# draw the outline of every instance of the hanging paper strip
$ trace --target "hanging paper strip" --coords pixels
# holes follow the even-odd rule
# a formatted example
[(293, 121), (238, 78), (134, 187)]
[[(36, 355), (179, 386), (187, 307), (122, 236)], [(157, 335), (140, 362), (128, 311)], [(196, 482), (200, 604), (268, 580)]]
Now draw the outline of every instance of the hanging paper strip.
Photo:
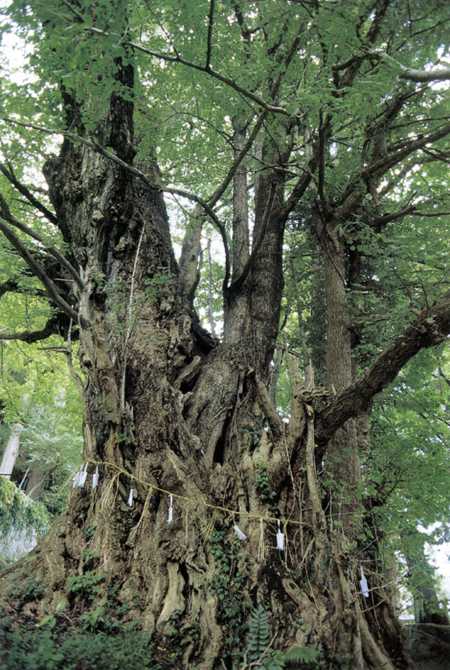
[(73, 488), (78, 487), (79, 477), (80, 477), (81, 469), (75, 473), (75, 474), (72, 481), (73, 481)]
[(94, 489), (98, 486), (99, 480), (99, 472), (98, 467), (97, 465), (94, 474), (93, 472), (92, 479), (92, 488)]
[(78, 484), (80, 488), (83, 488), (86, 482), (88, 471), (88, 467), (86, 463), (80, 472), (79, 484)]
[(128, 506), (131, 507), (133, 506), (133, 502), (136, 491), (134, 488), (131, 488), (129, 492), (128, 501)]
[(278, 529), (276, 535), (276, 544), (277, 550), (282, 551), (284, 551), (285, 545), (285, 540), (283, 532), (281, 531), (280, 522), (279, 520), (278, 523)]
[(84, 464), (86, 465), (80, 467), (80, 468), (75, 475), (73, 479), (73, 487), (83, 488), (85, 484), (87, 476), (87, 464)]
[(366, 578), (364, 574), (363, 568), (361, 565), (361, 572), (360, 587), (362, 595), (366, 598), (369, 598), (369, 594), (368, 583)]
[(238, 537), (239, 540), (243, 541), (247, 540), (247, 535), (241, 530), (237, 524), (236, 523), (233, 527), (237, 537)]

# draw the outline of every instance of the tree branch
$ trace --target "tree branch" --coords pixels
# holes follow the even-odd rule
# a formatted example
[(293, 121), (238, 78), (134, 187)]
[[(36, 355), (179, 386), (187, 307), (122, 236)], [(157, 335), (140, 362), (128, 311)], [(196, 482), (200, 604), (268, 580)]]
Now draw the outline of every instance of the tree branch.
[(370, 225), (379, 230), (383, 228), (389, 223), (403, 218), (408, 215), (414, 214), (416, 211), (416, 205), (410, 205), (396, 212), (391, 212), (375, 218), (370, 221)]
[(267, 201), (263, 219), (259, 236), (254, 245), (250, 255), (240, 275), (226, 290), (228, 296), (229, 296), (238, 291), (247, 277), (250, 271), (263, 241), (270, 218), (275, 197), (276, 189), (272, 186)]
[(317, 166), (317, 159), (315, 156), (309, 163), (307, 168), (304, 173), (299, 179), (292, 190), (287, 200), (280, 213), (280, 218), (286, 219), (302, 197), (310, 184), (312, 179), (312, 174)]
[(410, 141), (405, 147), (398, 151), (391, 154), (380, 160), (376, 161), (364, 169), (361, 174), (364, 179), (374, 174), (380, 175), (386, 172), (412, 153), (424, 147), (431, 142), (436, 141), (450, 134), (450, 124), (446, 124), (434, 132), (424, 137), (419, 137), (415, 140)]
[(450, 80), (450, 66), (434, 67), (430, 70), (421, 70), (407, 67), (388, 54), (376, 51), (370, 54), (388, 63), (400, 70), (399, 77), (401, 79), (407, 80), (420, 83), (429, 83), (435, 81), (445, 81)]
[(47, 320), (45, 326), (41, 329), (30, 331), (25, 331), (18, 333), (0, 333), (0, 340), (19, 340), (30, 344), (41, 340), (46, 339), (57, 332), (58, 319), (53, 316)]
[(0, 217), (27, 235), (39, 242), (49, 254), (51, 254), (68, 272), (76, 282), (81, 290), (83, 287), (83, 283), (79, 274), (71, 264), (55, 247), (47, 245), (43, 238), (34, 231), (28, 226), (17, 220), (12, 214), (4, 198), (0, 192)]
[[(31, 295), (37, 297), (41, 297), (45, 298), (45, 292), (40, 289), (32, 288), (28, 289), (20, 286), (20, 285), (16, 279), (11, 278), (0, 284), (0, 298), (2, 298), (5, 294), (9, 292), (18, 293), (26, 295)], [(27, 267), (28, 273), (28, 277), (34, 276)]]
[(230, 254), (227, 233), (225, 227), (211, 208), (207, 202), (194, 194), (187, 192), (182, 189), (161, 186), (160, 189), (165, 192), (170, 193), (184, 197), (200, 205), (208, 215), (218, 230), (221, 236), (224, 248), (225, 258), (225, 272), (223, 284), (224, 290), (228, 284), (230, 273)]
[[(223, 83), (259, 106), (269, 112), (290, 116), (289, 112), (282, 107), (268, 104), (264, 100), (254, 93), (242, 87), (235, 81), (211, 68), (194, 63), (185, 59), (178, 54), (174, 55), (167, 54), (155, 51), (135, 42), (122, 40), (122, 44), (136, 50), (163, 61), (176, 64), (180, 64), (208, 75)], [(102, 36), (120, 38), (122, 36), (93, 27), (89, 27), (85, 30)]]
[(440, 300), (430, 307), (423, 310), (416, 319), (377, 359), (364, 376), (337, 396), (330, 405), (318, 415), (316, 436), (318, 445), (323, 449), (336, 431), (348, 420), (368, 408), (374, 396), (379, 393), (391, 383), (408, 361), (422, 349), (437, 345), (446, 340), (450, 331), (450, 290)]
[(0, 299), (4, 295), (9, 292), (16, 292), (18, 289), (18, 285), (16, 280), (12, 279), (8, 279), (0, 285)]
[(0, 171), (20, 193), (54, 225), (58, 226), (58, 222), (57, 218), (44, 204), (40, 202), (26, 186), (18, 180), (13, 171), (12, 167), (8, 163), (8, 168), (5, 164), (0, 164)]
[(399, 76), (401, 79), (405, 79), (416, 82), (424, 82), (426, 83), (434, 81), (443, 81), (450, 80), (450, 67), (443, 67), (439, 68), (434, 68), (428, 71), (417, 70), (412, 68), (404, 68)]
[(182, 295), (192, 307), (195, 294), (200, 278), (201, 254), (201, 237), (205, 216), (203, 211), (199, 211), (199, 207), (195, 207), (193, 213), (187, 215), (189, 216), (182, 244), (182, 249), (179, 261), (179, 271), (178, 284)]
[(196, 203), (202, 207), (208, 215), (220, 233), (224, 245), (225, 259), (225, 270), (224, 287), (226, 279), (227, 284), (230, 272), (230, 261), (229, 246), (225, 227), (214, 212), (209, 204), (198, 196), (182, 189), (152, 183), (142, 171), (123, 160), (115, 154), (105, 149), (100, 145), (76, 134), (67, 131), (59, 130), (54, 130), (34, 124), (20, 122), (8, 117), (0, 117), (7, 122), (23, 127), (32, 129), (49, 134), (54, 134), (61, 135), (73, 142), (79, 142), (100, 154), (118, 165), (139, 179), (151, 190), (160, 191), (170, 193), (184, 197)]
[(206, 58), (205, 69), (208, 70), (210, 69), (212, 49), (212, 40), (214, 24), (215, 0), (210, 0), (210, 3), (208, 19), (207, 47), (206, 52)]
[(253, 143), (267, 116), (267, 112), (263, 111), (259, 116), (247, 140), (239, 153), (236, 157), (223, 181), (210, 197), (207, 200), (209, 207), (214, 207), (222, 196), (228, 186), (231, 182), (235, 173), (253, 145)]
[(268, 392), (267, 388), (263, 382), (255, 375), (256, 388), (259, 402), (269, 422), (273, 434), (278, 437), (282, 436), (284, 432), (284, 428), (283, 423), (278, 414)]
[(45, 287), (49, 296), (60, 308), (64, 312), (76, 322), (78, 319), (78, 314), (66, 301), (60, 294), (56, 286), (52, 280), (47, 274), (39, 262), (35, 260), (30, 252), (17, 236), (0, 220), (0, 230), (27, 264), (30, 268), (37, 278), (38, 277)]

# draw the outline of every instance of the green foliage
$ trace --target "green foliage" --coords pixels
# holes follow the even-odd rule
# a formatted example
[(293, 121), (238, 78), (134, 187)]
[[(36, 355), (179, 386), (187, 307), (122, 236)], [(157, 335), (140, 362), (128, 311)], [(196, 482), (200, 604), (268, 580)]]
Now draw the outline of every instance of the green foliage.
[(44, 591), (43, 585), (32, 577), (28, 577), (24, 582), (15, 584), (13, 588), (8, 593), (8, 598), (12, 599), (23, 605), (25, 603), (34, 601), (43, 595)]
[[(387, 3), (387, 18), (374, 27), (374, 15), (363, 1), (305, 3), (276, 1), (243, 4), (247, 41), (232, 3), (216, 3), (212, 65), (240, 86), (268, 100), (290, 44), (301, 35), (292, 63), (285, 73), (275, 98), (293, 116), (267, 115), (260, 145), (271, 138), (282, 155), (285, 125), (297, 129), (288, 140), (294, 147), (286, 163), (274, 168), (286, 176), (285, 191), (289, 195), (298, 175), (309, 174), (308, 157), (315, 137), (325, 141), (320, 175), (313, 172), (310, 186), (289, 223), (283, 249), (286, 286), (283, 296), (278, 405), (287, 414), (292, 390), (283, 350), (294, 350), (303, 365), (311, 355), (319, 381), (324, 381), (325, 310), (323, 284), (324, 251), (318, 243), (312, 213), (319, 205), (326, 218), (355, 195), (362, 195), (358, 208), (335, 228), (347, 258), (346, 288), (356, 374), (362, 374), (392, 338), (398, 335), (424, 305), (430, 304), (447, 288), (450, 221), (444, 138), (369, 179), (361, 180), (361, 168), (439, 127), (450, 111), (441, 86), (418, 87), (397, 77), (402, 65), (419, 69), (447, 56), (443, 2), (431, 0), (425, 13), (421, 0)], [(120, 95), (124, 103), (135, 101), (136, 166), (156, 155), (165, 181), (207, 199), (227, 173), (233, 157), (231, 118), (241, 112), (251, 126), (255, 109), (249, 114), (249, 99), (201, 71), (152, 58), (136, 49), (133, 55), (119, 35), (126, 24), (127, 37), (156, 51), (204, 64), (209, 2), (132, 2), (120, 0), (76, 3), (83, 20), (74, 19), (69, 4), (53, 0), (11, 1), (5, 15), (1, 36), (13, 32), (26, 40), (28, 77), (16, 80), (7, 61), (2, 63), (1, 160), (12, 159), (18, 177), (32, 183), (50, 149), (47, 134), (6, 122), (7, 117), (61, 131), (65, 124), (58, 90), (62, 88), (77, 99), (86, 138), (96, 128), (95, 140), (108, 146), (98, 122), (105, 117), (111, 96)], [(405, 550), (405, 534), (413, 527), (447, 521), (449, 504), (448, 467), (448, 360), (439, 350), (418, 355), (374, 407), (370, 447), (362, 455), (362, 496), (375, 504), (373, 514), (389, 552)], [(53, 515), (63, 508), (64, 482), (79, 458), (81, 442), (81, 409), (63, 359), (37, 345), (1, 341), (0, 366), (4, 421), (24, 423), (25, 467), (42, 462), (47, 472), (57, 465), (57, 471), (42, 500)], [(0, 237), (0, 282), (15, 279), (18, 290), (1, 296), (0, 332), (40, 329), (53, 314), (42, 288), (10, 246)], [(212, 586), (220, 602), (220, 617), (230, 632), (225, 649), (230, 656), (243, 640), (244, 607), (239, 597), (242, 577), (237, 544), (229, 541), (226, 531), (217, 530), (211, 540), (216, 569)], [(218, 323), (222, 317), (223, 254), (219, 251), (208, 266), (203, 262), (196, 304), (202, 317), (209, 310)], [(134, 325), (128, 321), (129, 286), (119, 280), (107, 284), (101, 272), (91, 280), (105, 291), (113, 338)], [(25, 208), (7, 181), (0, 175), (0, 189), (15, 214), (61, 251), (66, 247), (59, 231)], [(162, 268), (136, 297), (135, 307), (158, 301), (168, 280)], [(91, 572), (68, 584), (69, 593), (91, 598), (99, 586)], [(5, 527), (31, 516), (14, 495), (0, 520)], [(254, 146), (246, 159), (251, 197), (264, 164)], [(170, 208), (175, 240), (181, 241), (193, 211)], [(261, 501), (270, 506), (274, 496), (265, 467), (257, 469), (256, 485)], [(118, 77), (119, 64), (133, 60), (139, 80), (133, 92)], [(230, 238), (233, 215), (228, 191), (216, 208)], [(386, 214), (413, 204), (416, 211), (385, 226), (375, 223)], [(383, 116), (387, 105), (401, 92), (406, 99), (395, 121)], [(89, 613), (85, 626), (100, 625), (104, 615)], [(259, 444), (260, 431), (249, 429), (252, 450)], [(375, 131), (380, 117), (383, 121), (383, 148)], [(399, 65), (377, 56), (387, 51), (398, 59)], [(218, 244), (215, 230), (204, 227), (214, 246)], [(347, 82), (339, 92), (334, 89), (341, 75)], [(53, 336), (47, 344), (58, 347), (62, 339)], [(84, 556), (89, 569), (96, 557)], [(65, 390), (64, 404), (58, 405), (61, 389)], [(42, 249), (26, 239), (37, 255)], [(349, 271), (360, 264), (357, 278)], [(364, 45), (368, 34), (374, 42)]]
[(292, 647), (291, 649), (283, 654), (283, 660), (286, 667), (289, 667), (291, 663), (294, 664), (301, 664), (310, 668), (318, 667), (318, 663), (320, 652), (316, 649), (312, 647)]
[(266, 651), (270, 641), (270, 627), (268, 613), (261, 605), (252, 610), (248, 626), (247, 651), (248, 660), (252, 662), (260, 660), (262, 656)]
[(88, 631), (106, 630), (106, 632), (114, 631), (117, 627), (117, 625), (115, 621), (107, 617), (105, 607), (100, 605), (91, 610), (89, 610), (80, 617), (80, 624), (82, 628)]
[[(40, 351), (38, 345), (25, 345), (15, 342), (0, 342), (0, 403), (3, 409), (3, 423), (0, 435), (0, 454), (9, 437), (10, 431), (9, 425), (20, 423), (23, 427), (20, 437), (20, 450), (13, 475), (18, 483), (26, 473), (35, 471), (40, 482), (38, 489), (39, 500), (45, 507), (50, 517), (59, 513), (64, 509), (70, 479), (80, 461), (82, 442), (82, 410), (80, 394), (71, 377), (66, 361), (61, 354)], [(15, 329), (14, 323), (3, 310), (0, 315), (0, 331)], [(49, 346), (58, 346), (62, 343), (56, 337), (48, 342)], [(3, 522), (12, 521), (12, 511), (3, 515)], [(36, 322), (33, 316), (30, 326), (31, 330)]]
[(13, 529), (17, 531), (22, 530), (31, 534), (36, 533), (41, 534), (45, 532), (48, 526), (49, 516), (47, 511), (44, 505), (31, 499), (27, 496), (12, 482), (4, 477), (0, 477), (0, 533), (6, 534)]
[(89, 571), (81, 575), (71, 575), (67, 578), (66, 585), (67, 593), (77, 596), (81, 596), (88, 600), (92, 599), (101, 592), (100, 585), (104, 580), (104, 576), (93, 571)]
[(244, 656), (246, 660), (246, 667), (250, 667), (261, 668), (261, 670), (280, 670), (291, 667), (301, 668), (306, 670), (316, 668), (320, 653), (314, 647), (291, 647), (288, 651), (284, 652), (277, 651), (272, 649), (271, 630), (268, 611), (261, 605), (252, 610), (248, 624), (247, 644)]
[(47, 627), (30, 630), (16, 630), (7, 619), (3, 618), (0, 628), (0, 659), (3, 670), (124, 670), (161, 670), (160, 666), (152, 659), (152, 648), (149, 634), (128, 629), (116, 631), (114, 635), (100, 632), (91, 633), (87, 632), (68, 631), (62, 636)]
[(212, 533), (210, 539), (211, 553), (214, 558), (215, 570), (211, 585), (212, 590), (217, 596), (219, 603), (219, 612), (220, 620), (226, 629), (225, 648), (225, 656), (235, 658), (240, 656), (241, 643), (244, 632), (245, 614), (245, 603), (242, 596), (242, 588), (245, 582), (243, 559), (240, 555), (240, 544), (235, 538), (231, 539), (229, 529), (216, 527)]
[(164, 288), (170, 280), (169, 276), (165, 274), (157, 274), (152, 277), (145, 280), (145, 289), (144, 293), (146, 302), (155, 303), (160, 296)]
[(259, 496), (262, 502), (268, 505), (272, 505), (276, 496), (276, 492), (272, 489), (268, 472), (266, 464), (258, 463), (256, 467), (256, 489)]

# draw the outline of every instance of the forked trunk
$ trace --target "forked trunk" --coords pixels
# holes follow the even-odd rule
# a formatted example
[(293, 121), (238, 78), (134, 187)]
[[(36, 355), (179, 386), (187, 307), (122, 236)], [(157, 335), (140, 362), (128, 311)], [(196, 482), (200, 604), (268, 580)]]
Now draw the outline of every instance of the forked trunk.
[[(85, 377), (85, 483), (73, 489), (67, 514), (35, 551), (34, 575), (46, 585), (45, 597), (37, 605), (34, 615), (67, 610), (77, 614), (105, 599), (108, 586), (113, 587), (118, 602), (128, 606), (126, 618), (139, 620), (153, 635), (156, 658), (162, 667), (207, 670), (245, 668), (248, 620), (253, 606), (260, 604), (270, 612), (274, 650), (311, 646), (318, 650), (323, 668), (391, 669), (409, 667), (402, 648), (399, 631), (379, 588), (366, 599), (360, 594), (360, 561), (354, 558), (357, 539), (352, 522), (336, 523), (335, 510), (321, 483), (325, 445), (315, 449), (315, 418), (329, 401), (331, 391), (302, 380), (293, 362), (291, 372), (293, 392), (290, 422), (287, 427), (278, 416), (267, 389), (278, 324), (282, 285), (283, 221), (281, 217), (284, 181), (275, 170), (262, 173), (257, 191), (252, 265), (242, 280), (248, 259), (246, 232), (240, 227), (238, 272), (226, 294), (224, 340), (219, 346), (200, 329), (173, 255), (162, 194), (86, 145), (65, 140), (60, 156), (45, 167), (58, 220), (79, 267), (83, 284), (78, 296), (80, 307), (80, 358)], [(98, 131), (98, 143), (111, 148), (121, 160), (133, 161), (132, 105), (113, 96), (109, 117)], [(355, 512), (357, 475), (356, 441), (347, 446), (352, 457), (339, 464), (336, 451), (354, 428), (346, 428), (333, 440), (327, 465), (350, 500), (338, 499), (339, 514)], [(339, 306), (343, 288), (330, 265), (328, 301), (342, 322)], [(350, 351), (341, 362), (345, 369), (328, 380), (340, 389), (351, 382)], [(96, 582), (95, 594), (69, 588), (73, 576)], [(120, 68), (121, 85), (132, 86), (132, 70)], [(149, 165), (143, 167), (150, 181), (157, 183), (157, 167)], [(342, 486), (351, 462), (350, 486)], [(271, 165), (270, 146), (265, 147), (267, 163)], [(330, 353), (337, 365), (341, 351)], [(92, 484), (98, 468), (99, 483)]]
[[(297, 368), (292, 363), (293, 395), (290, 425), (286, 428), (275, 412), (266, 385), (273, 338), (267, 338), (265, 348), (252, 347), (252, 341), (224, 343), (209, 351), (179, 290), (163, 201), (157, 192), (148, 193), (90, 150), (66, 147), (54, 173), (61, 179), (75, 162), (82, 166), (78, 182), (71, 181), (75, 194), (85, 193), (82, 202), (64, 184), (66, 215), (79, 222), (80, 264), (83, 268), (80, 355), (86, 378), (85, 456), (88, 478), (83, 487), (74, 487), (66, 517), (37, 549), (36, 576), (48, 587), (38, 612), (60, 611), (65, 606), (76, 612), (95, 605), (90, 595), (70, 592), (68, 577), (98, 575), (104, 586), (114, 586), (118, 601), (130, 607), (126, 617), (139, 620), (153, 635), (162, 668), (245, 668), (246, 627), (252, 607), (260, 603), (270, 612), (275, 649), (311, 646), (320, 651), (323, 667), (350, 668), (408, 667), (400, 647), (383, 649), (383, 631), (371, 630), (363, 611), (375, 605), (372, 598), (366, 602), (358, 592), (360, 575), (342, 530), (334, 525), (315, 468), (314, 415), (330, 397), (325, 389), (302, 385)], [(99, 485), (93, 488), (92, 477), (98, 467)], [(94, 168), (97, 192), (92, 191)], [(113, 222), (105, 207), (118, 218)]]

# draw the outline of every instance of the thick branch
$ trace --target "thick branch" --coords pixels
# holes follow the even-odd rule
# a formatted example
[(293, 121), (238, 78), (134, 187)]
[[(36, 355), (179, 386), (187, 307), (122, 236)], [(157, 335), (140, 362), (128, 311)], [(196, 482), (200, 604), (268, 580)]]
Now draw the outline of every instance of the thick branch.
[[(233, 233), (232, 240), (232, 282), (240, 275), (249, 257), (249, 226), (247, 164), (241, 164), (233, 176), (233, 214), (232, 229)], [(233, 119), (235, 154), (237, 157), (241, 152), (242, 145), (245, 145), (245, 132), (237, 117)]]
[(317, 160), (314, 156), (309, 163), (307, 168), (303, 174), (296, 183), (280, 213), (280, 219), (285, 220), (294, 209), (303, 196), (310, 184), (312, 179), (312, 174), (317, 165)]
[(21, 194), (39, 211), (53, 224), (57, 226), (58, 222), (57, 217), (41, 202), (33, 194), (23, 183), (18, 180), (9, 164), (7, 168), (4, 164), (0, 164), (0, 171)]
[(273, 434), (277, 437), (283, 436), (283, 424), (270, 397), (266, 387), (262, 381), (255, 375), (256, 388), (259, 402), (270, 425)]
[(323, 449), (337, 429), (341, 427), (347, 420), (366, 410), (369, 406), (374, 396), (379, 393), (392, 382), (408, 361), (422, 349), (436, 345), (444, 341), (450, 332), (450, 291), (431, 307), (423, 310), (418, 317), (377, 359), (369, 370), (362, 378), (339, 394), (327, 408), (318, 415), (316, 436), (318, 443)]
[(398, 151), (391, 154), (380, 160), (374, 162), (362, 171), (361, 175), (364, 179), (374, 174), (381, 175), (399, 163), (405, 158), (414, 152), (424, 147), (430, 143), (438, 140), (446, 136), (450, 133), (450, 124), (446, 124), (434, 132), (426, 136), (418, 138), (409, 142), (405, 147)]
[(370, 221), (371, 225), (378, 230), (380, 230), (390, 223), (399, 220), (403, 219), (405, 216), (413, 214), (416, 212), (416, 205), (410, 205), (396, 212), (391, 212), (375, 218)]
[(251, 148), (255, 139), (267, 116), (267, 112), (263, 111), (258, 118), (247, 140), (237, 155), (223, 181), (210, 197), (206, 200), (210, 208), (214, 206), (222, 196), (230, 183), (239, 167)]
[(56, 286), (52, 280), (47, 274), (42, 266), (35, 260), (30, 252), (17, 236), (0, 220), (0, 230), (20, 255), (30, 268), (33, 273), (42, 282), (46, 289), (49, 296), (60, 308), (64, 312), (76, 322), (78, 319), (78, 314), (64, 299), (60, 294)]
[(269, 221), (271, 217), (273, 205), (276, 193), (276, 189), (273, 185), (267, 199), (266, 206), (260, 232), (258, 239), (255, 242), (251, 253), (239, 277), (227, 288), (228, 296), (237, 292), (243, 284), (247, 277), (253, 265), (263, 241)]
[(0, 217), (19, 230), (37, 241), (43, 246), (45, 250), (55, 258), (68, 272), (76, 282), (79, 288), (83, 288), (83, 283), (79, 274), (67, 259), (54, 247), (50, 245), (47, 245), (43, 238), (28, 226), (17, 220), (12, 214), (3, 196), (0, 193)]
[(420, 83), (427, 83), (435, 81), (443, 81), (450, 80), (450, 66), (434, 67), (429, 70), (422, 70), (411, 68), (405, 66), (387, 53), (374, 52), (373, 55), (391, 64), (400, 70), (399, 77), (401, 79), (407, 80)]
[(211, 208), (206, 202), (194, 194), (192, 194), (181, 189), (169, 187), (161, 187), (160, 190), (177, 195), (184, 197), (198, 204), (206, 212), (213, 223), (218, 230), (221, 236), (224, 248), (225, 256), (225, 271), (223, 284), (224, 290), (228, 286), (228, 282), (230, 274), (230, 256), (227, 232), (226, 231), (225, 227)]
[(428, 71), (410, 68), (406, 68), (400, 73), (400, 78), (416, 82), (424, 82), (441, 81), (450, 80), (450, 67), (443, 67), (439, 68), (434, 68)]
[(178, 282), (182, 296), (192, 306), (197, 286), (200, 279), (199, 259), (201, 254), (201, 237), (203, 225), (205, 218), (204, 213), (196, 206), (191, 218), (187, 222), (179, 264), (179, 273)]
[(53, 316), (47, 320), (45, 326), (41, 329), (30, 331), (25, 331), (17, 333), (0, 333), (0, 340), (18, 340), (30, 344), (45, 339), (58, 332), (57, 325), (58, 327), (58, 319)]

